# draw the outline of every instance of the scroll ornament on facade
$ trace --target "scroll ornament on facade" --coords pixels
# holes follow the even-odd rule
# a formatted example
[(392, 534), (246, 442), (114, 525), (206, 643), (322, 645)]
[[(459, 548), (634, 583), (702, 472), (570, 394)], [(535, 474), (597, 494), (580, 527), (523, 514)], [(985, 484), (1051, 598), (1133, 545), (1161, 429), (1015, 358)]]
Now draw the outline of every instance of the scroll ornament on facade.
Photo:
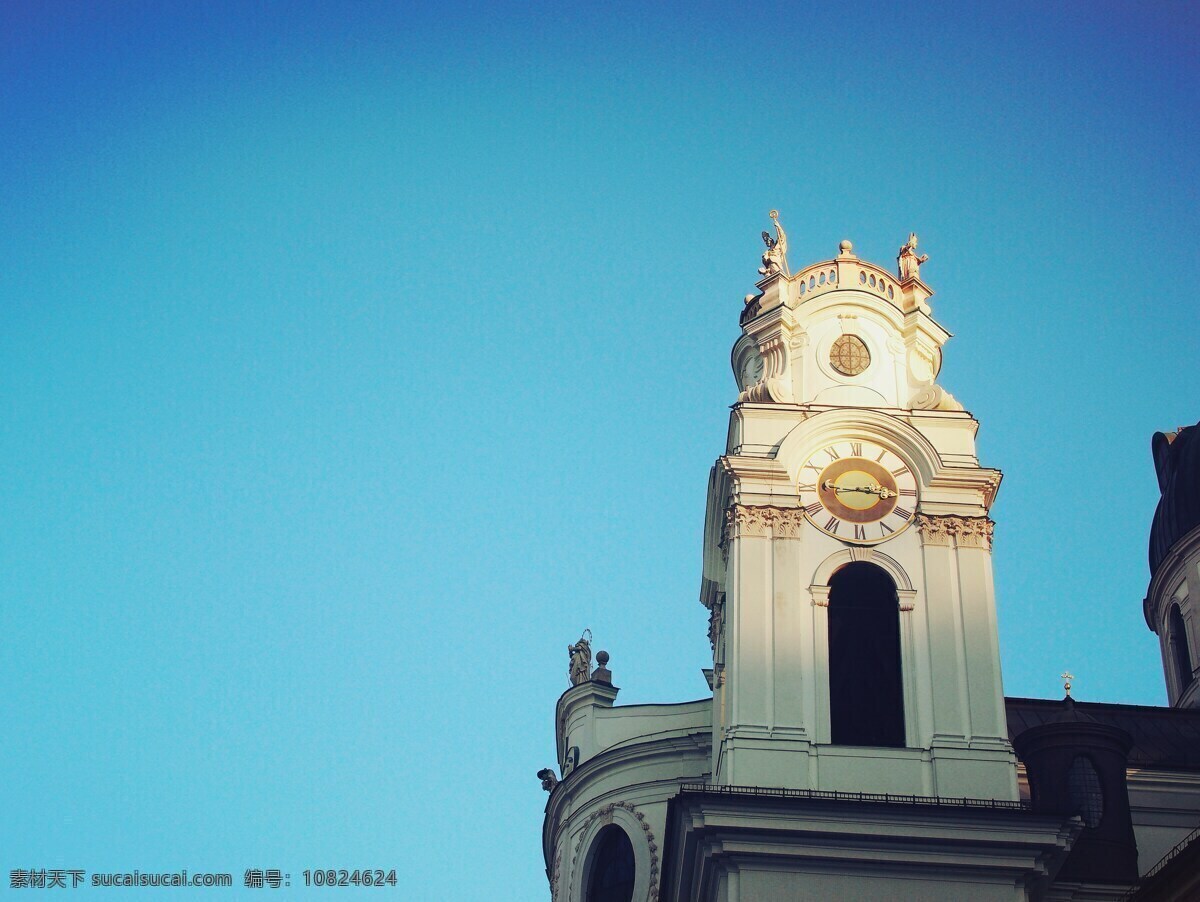
[(959, 411), (965, 410), (963, 405), (954, 398), (954, 396), (938, 385), (932, 383), (918, 389), (910, 400), (909, 405), (912, 409), (927, 410), (936, 410)]

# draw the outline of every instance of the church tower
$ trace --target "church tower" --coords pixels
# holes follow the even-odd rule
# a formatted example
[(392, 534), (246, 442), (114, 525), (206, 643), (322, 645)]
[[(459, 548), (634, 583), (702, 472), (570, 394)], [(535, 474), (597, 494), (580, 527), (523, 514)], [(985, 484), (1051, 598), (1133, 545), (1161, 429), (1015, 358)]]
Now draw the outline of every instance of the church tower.
[[(1001, 474), (979, 464), (974, 446), (978, 423), (936, 382), (948, 333), (933, 317), (914, 234), (899, 251), (897, 273), (860, 259), (845, 240), (834, 257), (791, 272), (785, 232), (775, 212), (755, 294), (746, 298), (731, 358), (739, 394), (731, 412), (725, 450), (710, 472), (704, 533), (701, 600), (708, 609), (713, 666), (705, 670), (712, 695), (677, 704), (619, 706), (609, 656), (601, 650), (593, 671), (589, 634), (570, 645), (569, 686), (555, 705), (558, 778), (551, 767), (538, 772), (548, 798), (542, 845), (555, 902), (790, 902), (827, 899), (988, 900), (1043, 899), (1085, 825), (1048, 789), (1039, 805), (1021, 800), (1001, 681), (992, 570), (990, 510)], [(1026, 742), (1042, 787), (1073, 767), (1059, 740), (1098, 737), (1108, 743), (1096, 774), (1119, 771), (1123, 734), (1081, 718), (1047, 726)], [(1105, 826), (1090, 845), (1100, 855), (1129, 837)]]
[(701, 600), (709, 608), (714, 661), (712, 777), (714, 784), (1003, 800), (1018, 799), (1015, 757), (1008, 738), (999, 660), (988, 511), (1000, 484), (1001, 472), (980, 465), (974, 448), (978, 422), (936, 382), (948, 333), (933, 317), (914, 234), (898, 252), (898, 275), (858, 258), (846, 240), (835, 257), (789, 272), (786, 237), (774, 211), (776, 237), (768, 236), (757, 294), (747, 297), (731, 362), (741, 392), (731, 414), (726, 448), (710, 475)]

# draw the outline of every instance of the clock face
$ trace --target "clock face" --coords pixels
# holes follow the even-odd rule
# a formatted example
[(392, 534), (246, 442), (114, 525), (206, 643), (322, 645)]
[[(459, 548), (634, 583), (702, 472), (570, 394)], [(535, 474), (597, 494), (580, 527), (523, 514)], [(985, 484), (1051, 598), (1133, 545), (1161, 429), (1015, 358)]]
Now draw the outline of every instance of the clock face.
[(746, 388), (757, 383), (761, 379), (764, 369), (764, 363), (762, 357), (756, 352), (747, 357), (742, 367), (742, 387)]
[(872, 544), (889, 539), (909, 525), (915, 517), (917, 501), (917, 479), (903, 460), (891, 450), (871, 442), (846, 440), (834, 442), (811, 455), (800, 470), (799, 485), (800, 500), (808, 518), (817, 528), (838, 539), (855, 544)]

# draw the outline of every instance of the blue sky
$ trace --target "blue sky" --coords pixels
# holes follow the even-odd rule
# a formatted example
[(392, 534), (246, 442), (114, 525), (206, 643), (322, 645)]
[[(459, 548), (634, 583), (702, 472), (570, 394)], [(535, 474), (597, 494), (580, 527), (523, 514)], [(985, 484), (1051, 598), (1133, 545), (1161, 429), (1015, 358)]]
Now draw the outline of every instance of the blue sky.
[(120, 870), (396, 867), (412, 899), (544, 898), (537, 770), (553, 762), (553, 704), (565, 685), (566, 647), (587, 626), (609, 652), (622, 702), (690, 700), (705, 692), (706, 614), (697, 601), (705, 484), (736, 395), (727, 359), (773, 207), (789, 231), (792, 267), (832, 256), (846, 237), (863, 257), (889, 266), (910, 229), (920, 233), (936, 317), (954, 333), (940, 381), (979, 418), (982, 462), (1004, 470), (994, 554), (1006, 692), (1054, 697), (1067, 667), (1085, 700), (1165, 704), (1157, 641), (1142, 622), (1147, 531), (1156, 499), (1150, 434), (1200, 419), (1194, 373), (1199, 15), (1191, 4), (805, 5), (111, 3), (9, 3), (0, 8), (0, 290), (5, 326), (0, 332), (1, 687), (2, 866)]

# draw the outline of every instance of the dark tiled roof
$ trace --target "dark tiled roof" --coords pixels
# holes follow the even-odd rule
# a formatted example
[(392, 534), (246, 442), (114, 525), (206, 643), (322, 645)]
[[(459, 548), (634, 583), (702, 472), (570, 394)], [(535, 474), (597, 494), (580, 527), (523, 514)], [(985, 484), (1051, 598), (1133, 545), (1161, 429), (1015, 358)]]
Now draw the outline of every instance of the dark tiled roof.
[[(1129, 757), (1129, 766), (1158, 768), (1200, 770), (1200, 710), (1083, 702), (1076, 701), (1075, 708), (1097, 722), (1114, 726), (1127, 732), (1134, 740)], [(1006, 705), (1010, 738), (1014, 738), (1025, 730), (1060, 718), (1064, 708), (1062, 700), (1006, 698)]]
[(1161, 496), (1152, 521), (1149, 543), (1149, 562), (1152, 575), (1167, 555), (1174, 543), (1200, 523), (1200, 429), (1198, 425), (1180, 429), (1177, 433), (1156, 433), (1152, 438), (1152, 453), (1161, 492)]

